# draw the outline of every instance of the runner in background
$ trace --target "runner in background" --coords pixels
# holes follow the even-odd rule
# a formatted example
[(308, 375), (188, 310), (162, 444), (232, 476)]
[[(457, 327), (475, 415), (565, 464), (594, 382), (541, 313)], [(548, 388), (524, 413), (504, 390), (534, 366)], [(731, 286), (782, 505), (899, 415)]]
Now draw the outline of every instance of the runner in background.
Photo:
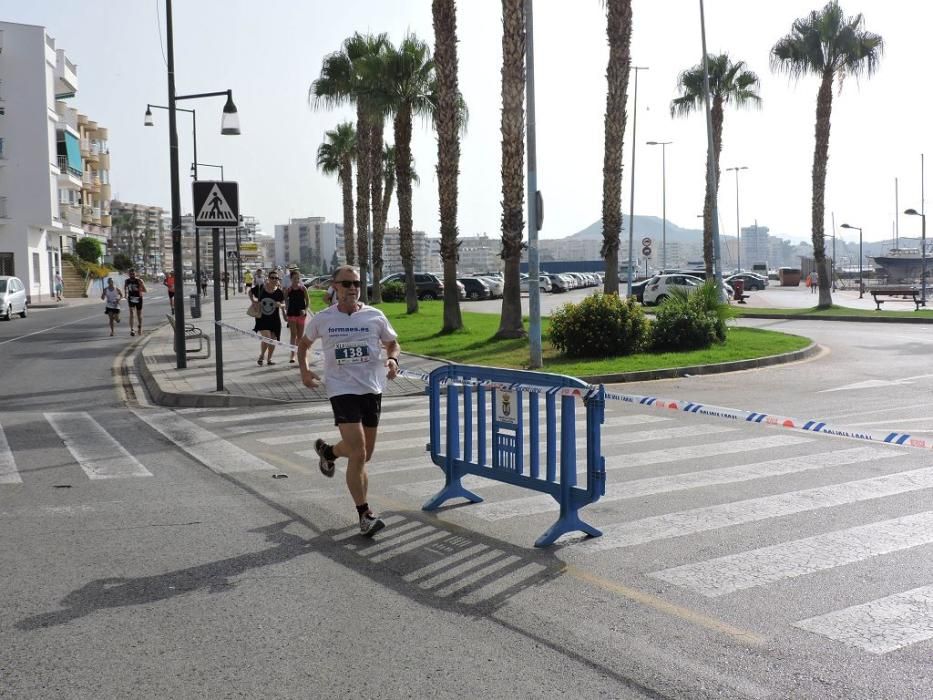
[(174, 315), (175, 278), (173, 271), (167, 271), (163, 284), (167, 289), (172, 315)]
[(114, 336), (114, 323), (120, 321), (120, 311), (119, 302), (123, 297), (123, 293), (115, 286), (112, 278), (108, 278), (107, 285), (104, 289), (100, 299), (105, 300), (105, 313), (108, 317), (110, 332), (110, 336)]
[(147, 291), (143, 280), (137, 277), (133, 268), (128, 271), (128, 276), (124, 283), (124, 293), (128, 302), (130, 334), (131, 336), (135, 335), (133, 328), (134, 322), (134, 313), (135, 311), (137, 333), (142, 335), (142, 318), (143, 294)]

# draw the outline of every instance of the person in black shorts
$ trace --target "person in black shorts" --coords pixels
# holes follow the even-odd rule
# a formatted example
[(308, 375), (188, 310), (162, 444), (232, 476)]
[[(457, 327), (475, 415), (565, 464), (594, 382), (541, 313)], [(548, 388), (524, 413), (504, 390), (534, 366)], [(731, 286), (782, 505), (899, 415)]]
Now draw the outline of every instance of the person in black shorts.
[[(141, 335), (143, 296), (147, 291), (144, 283), (141, 279), (137, 277), (134, 269), (128, 270), (128, 276), (124, 283), (124, 294), (127, 300), (129, 313), (129, 317), (130, 335), (133, 336), (137, 333)], [(133, 330), (134, 318), (134, 313), (136, 320), (136, 331)]]

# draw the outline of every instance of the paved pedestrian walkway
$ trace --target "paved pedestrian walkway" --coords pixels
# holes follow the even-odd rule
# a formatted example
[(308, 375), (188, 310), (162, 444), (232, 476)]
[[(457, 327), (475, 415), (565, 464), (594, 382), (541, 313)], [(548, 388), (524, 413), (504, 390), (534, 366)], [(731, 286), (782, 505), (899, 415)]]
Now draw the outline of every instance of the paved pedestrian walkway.
[[(163, 323), (144, 341), (136, 359), (138, 371), (154, 400), (161, 405), (198, 407), (207, 406), (244, 406), (327, 400), (323, 389), (309, 389), (302, 384), (297, 364), (289, 363), (289, 349), (280, 347), (275, 350), (273, 366), (258, 366), (259, 341), (232, 330), (221, 330), (223, 358), (223, 391), (217, 391), (214, 308), (212, 302), (202, 305), (202, 319), (190, 319), (187, 306), (185, 321), (200, 329), (207, 339), (202, 351), (187, 355), (187, 368), (178, 369), (173, 344), (173, 331), (167, 317), (147, 319), (147, 324)], [(220, 304), (223, 321), (243, 331), (252, 332), (253, 319), (246, 315), (247, 299), (245, 295), (232, 296)], [(425, 385), (422, 381), (401, 377), (387, 385), (386, 396), (416, 395), (424, 393)], [(427, 373), (442, 363), (402, 352), (401, 367)], [(288, 342), (288, 330), (283, 328), (282, 340)], [(189, 348), (197, 347), (197, 342), (189, 342)]]

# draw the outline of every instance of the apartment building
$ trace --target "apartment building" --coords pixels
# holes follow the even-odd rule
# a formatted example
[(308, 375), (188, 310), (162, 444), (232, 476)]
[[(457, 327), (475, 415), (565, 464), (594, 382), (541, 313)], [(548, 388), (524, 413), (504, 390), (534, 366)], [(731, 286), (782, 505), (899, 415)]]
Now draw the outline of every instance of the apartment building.
[[(256, 217), (243, 215), (241, 226), (222, 229), (220, 233), (221, 253), (221, 266), (226, 255), (228, 273), (237, 266), (235, 256), (230, 256), (237, 250), (237, 234), (239, 233), (240, 252), (243, 270), (265, 267), (268, 259), (271, 263), (272, 257), (266, 255), (261, 244), (264, 235), (258, 230), (260, 225)], [(213, 269), (213, 253), (212, 232), (210, 228), (199, 227), (196, 235), (193, 214), (185, 214), (181, 216), (182, 230), (182, 256), (185, 279), (193, 279), (197, 260), (195, 253), (199, 243), (201, 269), (210, 273)], [(173, 261), (170, 217), (165, 217), (164, 222), (165, 232), (162, 256), (164, 270), (173, 269)]]
[(111, 198), (110, 169), (110, 153), (107, 139), (108, 135), (107, 129), (80, 112), (77, 116), (77, 123), (80, 141), (80, 152), (83, 165), (81, 194), (82, 208), (82, 226), (86, 234), (96, 238), (105, 245), (110, 239), (112, 220), (110, 205)]
[[(78, 89), (77, 69), (42, 26), (0, 22), (0, 274), (13, 274), (22, 279), (32, 301), (53, 295), (54, 274), (61, 266), (61, 257), (84, 232), (75, 209), (81, 201), (84, 171), (80, 153), (80, 131), (77, 124), (60, 117), (64, 107), (57, 102), (73, 97)], [(60, 142), (65, 160), (58, 159)]]
[(491, 238), (485, 233), (477, 236), (462, 236), (457, 238), (460, 243), (458, 270), (460, 274), (467, 274), (498, 271), (503, 270), (503, 262), (500, 255), (501, 243), (499, 237)]
[(327, 222), (324, 217), (291, 218), (288, 224), (275, 225), (274, 243), (275, 247), (274, 260), (277, 265), (301, 264), (306, 271), (329, 270), (335, 254), (339, 249), (342, 253), (344, 231), (342, 224)]
[[(424, 231), (413, 231), (413, 267), (416, 272), (441, 273), (443, 269), (440, 253), (440, 237), (428, 238)], [(383, 254), (383, 275), (404, 271), (402, 264), (400, 249), (400, 232), (398, 228), (387, 228), (385, 232)]]
[(111, 230), (110, 251), (112, 255), (121, 252), (129, 256), (140, 273), (146, 275), (155, 275), (172, 266), (165, 261), (171, 260), (171, 241), (169, 220), (164, 209), (158, 206), (112, 200), (108, 205), (113, 224)]

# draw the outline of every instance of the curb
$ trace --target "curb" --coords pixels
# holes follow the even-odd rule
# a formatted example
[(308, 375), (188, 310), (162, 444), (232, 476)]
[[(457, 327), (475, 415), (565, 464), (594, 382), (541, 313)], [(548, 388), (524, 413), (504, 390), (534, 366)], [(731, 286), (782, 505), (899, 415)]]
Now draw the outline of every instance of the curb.
[(634, 382), (676, 378), (692, 375), (708, 375), (747, 370), (785, 364), (808, 359), (817, 355), (823, 350), (817, 343), (813, 343), (802, 349), (782, 354), (722, 363), (630, 372), (616, 374), (583, 376), (578, 378), (589, 383), (601, 383), (605, 384)]
[(825, 316), (807, 315), (743, 313), (735, 318), (774, 319), (787, 320), (826, 321), (881, 323), (933, 324), (933, 318), (913, 317), (892, 317), (878, 316), (874, 317), (862, 316)]

